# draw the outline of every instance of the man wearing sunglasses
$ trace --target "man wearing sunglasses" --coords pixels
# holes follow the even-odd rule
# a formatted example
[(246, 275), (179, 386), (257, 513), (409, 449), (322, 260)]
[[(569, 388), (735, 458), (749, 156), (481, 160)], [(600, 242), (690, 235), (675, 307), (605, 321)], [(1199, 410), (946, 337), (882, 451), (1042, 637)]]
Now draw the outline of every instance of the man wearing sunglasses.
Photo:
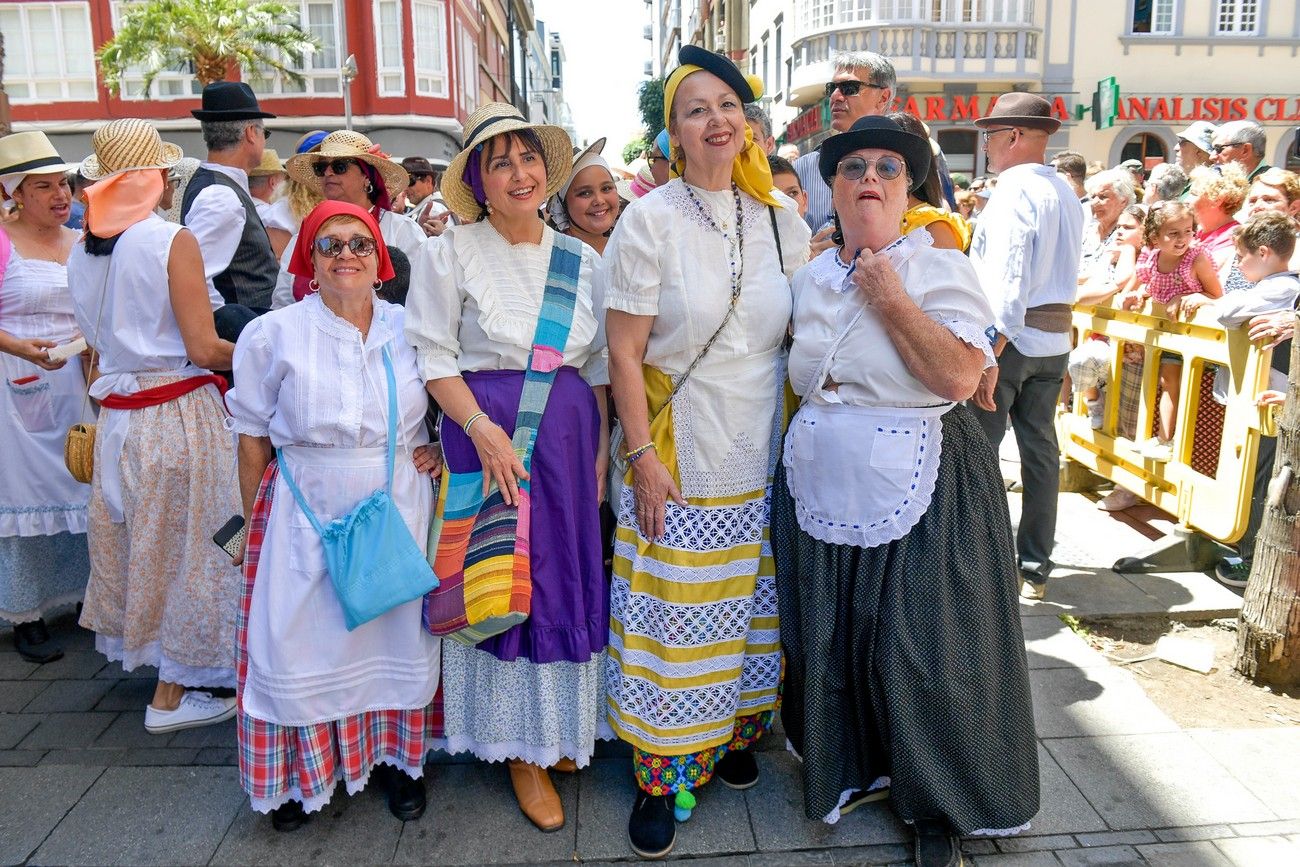
[(408, 157), (402, 160), (402, 165), (407, 171), (410, 179), (406, 194), (408, 205), (406, 215), (412, 218), (430, 237), (439, 236), (452, 221), (452, 216), (438, 190), (439, 175), (437, 171), (430, 161), (423, 157)]
[(261, 164), (268, 136), (264, 121), (276, 115), (262, 111), (250, 86), (242, 82), (215, 82), (204, 87), (201, 109), (190, 112), (199, 121), (207, 149), (207, 159), (201, 163), (185, 189), (180, 219), (193, 232), (199, 244), (219, 337), (234, 342), (247, 323), (269, 309), (278, 269), (271, 242), (249, 190), (249, 174)]
[(987, 116), (974, 122), (981, 130), (989, 170), (998, 173), (997, 187), (977, 222), (969, 253), (994, 313), (994, 351), (1000, 357), (998, 366), (986, 370), (972, 400), (978, 421), (996, 451), (1002, 440), (1010, 416), (1020, 453), (1023, 505), (1016, 543), (1023, 598), (1042, 599), (1051, 570), (1059, 484), (1055, 413), (1071, 346), (1071, 308), (1077, 293), (1077, 271), (1085, 216), (1077, 195), (1052, 167), (1045, 164), (1049, 137), (1061, 127), (1048, 101), (1034, 94), (1015, 92), (1001, 95)]
[[(836, 133), (846, 131), (861, 117), (884, 114), (891, 109), (897, 85), (896, 73), (891, 62), (880, 54), (864, 51), (840, 53), (835, 60), (835, 72), (825, 89), (830, 102), (832, 128)], [(831, 190), (822, 177), (818, 168), (820, 151), (814, 151), (798, 158), (793, 165), (809, 201), (805, 219), (814, 233), (812, 256), (830, 246)]]
[(1211, 156), (1214, 162), (1219, 165), (1235, 163), (1246, 173), (1250, 182), (1270, 168), (1263, 158), (1267, 143), (1266, 133), (1263, 127), (1251, 121), (1232, 121), (1223, 124), (1215, 131), (1211, 148)]

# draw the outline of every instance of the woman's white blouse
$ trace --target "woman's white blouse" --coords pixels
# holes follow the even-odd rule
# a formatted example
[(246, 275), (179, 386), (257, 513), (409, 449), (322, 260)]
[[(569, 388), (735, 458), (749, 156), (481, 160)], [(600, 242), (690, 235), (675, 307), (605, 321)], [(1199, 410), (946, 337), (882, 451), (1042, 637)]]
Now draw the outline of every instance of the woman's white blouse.
[(416, 372), (414, 351), (403, 337), (404, 312), (402, 307), (375, 299), (372, 324), (364, 341), (359, 330), (326, 308), (319, 295), (311, 295), (295, 305), (260, 316), (243, 330), (236, 346), (233, 363), (234, 387), (225, 396), (237, 433), (269, 438), (276, 448), (293, 445), (350, 448), (383, 447), (387, 442), (387, 384), (381, 349), (388, 346), (397, 382), (399, 453), (429, 441), (424, 423), (428, 397)]
[[(683, 180), (676, 179), (630, 204), (619, 219), (604, 256), (609, 265), (608, 309), (654, 318), (644, 361), (671, 375), (683, 374), (726, 315), (730, 303), (732, 255), (719, 230), (732, 240), (736, 237), (735, 198), (730, 190), (710, 191), (691, 186), (689, 193)], [(742, 289), (735, 316), (710, 351), (711, 357), (728, 358), (753, 355), (778, 347), (786, 337), (791, 302), (789, 278), (807, 260), (810, 232), (792, 200), (774, 190), (783, 207), (775, 210), (783, 263), (778, 258), (770, 209), (742, 193), (744, 244), (742, 256)]]
[[(959, 251), (932, 248), (929, 233), (917, 229), (886, 253), (909, 296), (927, 316), (950, 330), (957, 338), (984, 351), (986, 368), (996, 364), (985, 333), (994, 318), (970, 260)], [(834, 402), (863, 406), (921, 407), (947, 402), (926, 388), (909, 370), (890, 337), (889, 325), (868, 305), (836, 350), (826, 377), (839, 385)], [(794, 338), (788, 370), (797, 396), (805, 396), (811, 389), (812, 381), (834, 341), (864, 307), (865, 301), (857, 285), (844, 283), (849, 269), (838, 260), (838, 248), (829, 249), (811, 261), (794, 276)], [(947, 358), (930, 359), (934, 365), (948, 364)]]
[[(488, 221), (449, 227), (441, 236), (429, 239), (413, 261), (410, 291), (407, 298), (406, 335), (418, 353), (420, 374), (426, 381), (459, 375), (462, 371), (525, 370), (541, 307), (556, 232), (545, 226), (540, 244), (509, 244)], [(605, 268), (598, 253), (583, 244), (575, 308), (563, 364), (578, 368), (589, 385), (608, 385), (604, 320)]]

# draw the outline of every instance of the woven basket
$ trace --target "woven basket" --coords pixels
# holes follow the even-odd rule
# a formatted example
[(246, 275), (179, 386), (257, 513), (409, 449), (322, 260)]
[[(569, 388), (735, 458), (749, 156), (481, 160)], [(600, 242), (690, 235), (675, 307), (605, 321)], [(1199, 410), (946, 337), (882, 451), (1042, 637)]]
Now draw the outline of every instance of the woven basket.
[(93, 472), (96, 425), (78, 423), (69, 429), (65, 442), (65, 464), (70, 473), (76, 481), (86, 484), (91, 482)]

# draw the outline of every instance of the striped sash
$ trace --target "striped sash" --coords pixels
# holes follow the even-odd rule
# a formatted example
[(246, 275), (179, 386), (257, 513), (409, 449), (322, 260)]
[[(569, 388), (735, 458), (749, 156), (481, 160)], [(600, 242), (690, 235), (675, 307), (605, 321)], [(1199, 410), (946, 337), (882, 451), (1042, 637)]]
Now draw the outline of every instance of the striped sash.
[[(428, 631), (471, 646), (527, 620), (531, 604), (530, 537), (530, 482), (520, 480), (518, 504), (510, 507), (494, 483), (484, 498), (482, 468), (469, 473), (444, 473), (429, 541), (429, 557), (441, 584), (425, 597), (423, 621)], [(574, 313), (581, 256), (581, 241), (556, 233), (539, 317), (525, 375), (512, 443), (515, 452), (528, 473), (539, 427), (567, 343)]]

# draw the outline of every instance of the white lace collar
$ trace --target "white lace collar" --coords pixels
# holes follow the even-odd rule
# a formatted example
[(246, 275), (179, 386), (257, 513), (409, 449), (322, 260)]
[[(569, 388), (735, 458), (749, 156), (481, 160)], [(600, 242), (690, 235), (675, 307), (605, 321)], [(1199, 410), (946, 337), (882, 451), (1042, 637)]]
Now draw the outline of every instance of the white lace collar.
[[(850, 269), (839, 257), (840, 248), (832, 248), (825, 251), (808, 263), (809, 272), (818, 286), (829, 288), (837, 292), (845, 291)], [(900, 237), (880, 251), (879, 255), (885, 256), (896, 271), (919, 250), (932, 247), (934, 238), (923, 228), (917, 228), (910, 233)]]

